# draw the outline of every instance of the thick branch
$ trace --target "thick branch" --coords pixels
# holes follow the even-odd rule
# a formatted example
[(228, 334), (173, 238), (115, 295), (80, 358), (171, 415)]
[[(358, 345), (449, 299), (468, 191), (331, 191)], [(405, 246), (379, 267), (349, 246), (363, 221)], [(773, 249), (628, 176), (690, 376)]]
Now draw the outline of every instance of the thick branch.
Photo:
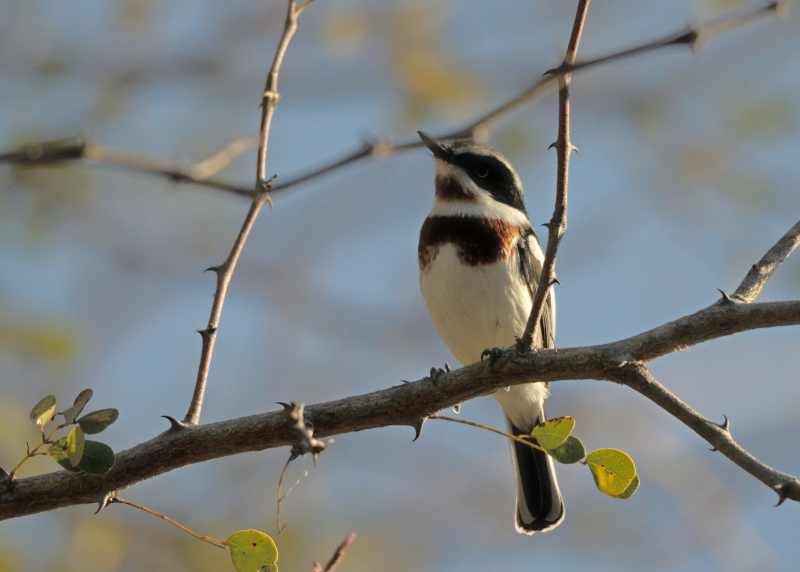
[[(651, 41), (595, 58), (577, 61), (572, 65), (562, 65), (550, 71), (527, 88), (466, 124), (435, 137), (440, 140), (471, 136), (476, 132), (489, 126), (500, 118), (541, 96), (554, 86), (558, 80), (568, 74), (580, 73), (591, 68), (675, 46), (696, 47), (700, 41), (706, 41), (722, 33), (745, 26), (779, 10), (785, 2), (772, 2), (745, 13), (737, 13), (698, 26), (686, 28)], [(252, 198), (254, 191), (250, 185), (196, 177), (192, 172), (177, 165), (121, 153), (115, 153), (79, 140), (68, 140), (73, 143), (64, 150), (63, 141), (50, 141), (28, 144), (12, 151), (0, 154), (0, 161), (31, 166), (51, 164), (64, 161), (90, 159), (97, 164), (106, 164), (166, 178), (174, 182), (185, 182)], [(421, 144), (418, 138), (395, 142), (372, 142), (366, 143), (332, 161), (321, 164), (272, 186), (272, 194), (297, 186), (368, 158), (382, 158), (419, 148)], [(96, 150), (91, 157), (83, 151), (88, 148)]]
[[(574, 379), (607, 379), (620, 381), (620, 366), (627, 362), (646, 361), (712, 339), (752, 329), (800, 324), (800, 301), (745, 304), (717, 303), (695, 313), (626, 339), (603, 345), (523, 353), (508, 349), (492, 366), (487, 362), (470, 365), (433, 379), (428, 378), (363, 395), (305, 407), (305, 417), (319, 437), (393, 425), (414, 425), (426, 415), (505, 386), (528, 382), (532, 379), (547, 381)], [(13, 489), (0, 493), (0, 520), (77, 504), (98, 502), (105, 494), (184, 466), (248, 451), (257, 451), (295, 444), (297, 436), (287, 422), (285, 411), (276, 411), (168, 432), (118, 454), (114, 467), (104, 477), (61, 472), (17, 480)]]
[[(571, 74), (565, 74), (559, 81), (558, 137), (554, 145), (557, 152), (557, 175), (554, 211), (548, 224), (549, 231), (546, 255), (542, 267), (541, 274), (525, 329), (519, 341), (520, 348), (528, 348), (532, 345), (548, 294), (556, 282), (555, 266), (557, 251), (561, 240), (567, 229), (569, 163), (574, 147), (571, 140), (570, 129), (570, 90)], [(568, 67), (574, 65), (591, 0), (579, 0), (578, 5), (562, 67)]]
[(199, 331), (202, 338), (201, 356), (192, 398), (183, 422), (190, 425), (195, 425), (199, 423), (203, 403), (220, 320), (227, 292), (247, 240), (259, 214), (265, 204), (270, 202), (270, 183), (265, 174), (270, 130), (272, 119), (279, 100), (278, 84), (280, 70), (288, 47), (297, 30), (299, 16), (305, 5), (289, 0), (283, 32), (274, 56), (265, 84), (262, 100), (262, 111), (258, 149), (256, 184), (250, 207), (227, 258), (220, 266), (209, 268), (216, 273), (216, 288), (206, 329)]

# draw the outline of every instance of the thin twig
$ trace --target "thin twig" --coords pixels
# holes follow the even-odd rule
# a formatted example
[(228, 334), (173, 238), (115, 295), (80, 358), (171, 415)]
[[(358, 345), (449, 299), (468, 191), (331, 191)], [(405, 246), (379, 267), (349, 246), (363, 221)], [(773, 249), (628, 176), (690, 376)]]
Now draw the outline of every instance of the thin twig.
[(249, 198), (253, 196), (253, 187), (247, 187), (210, 178), (203, 173), (198, 175), (194, 170), (194, 166), (183, 168), (168, 162), (154, 160), (140, 157), (127, 153), (117, 152), (89, 143), (83, 143), (84, 158), (93, 163), (118, 167), (130, 171), (138, 172), (166, 178), (172, 183), (186, 183), (224, 191)]
[(284, 409), (287, 414), (289, 423), (287, 425), (295, 434), (296, 440), (292, 446), (289, 456), (282, 469), (278, 481), (276, 495), (276, 524), (277, 534), (281, 534), (285, 530), (285, 526), (281, 520), (281, 513), (282, 503), (300, 482), (299, 480), (289, 491), (283, 494), (283, 484), (288, 468), (292, 461), (305, 454), (311, 453), (315, 462), (317, 457), (326, 447), (326, 443), (314, 436), (313, 429), (306, 424), (304, 413), (305, 406), (301, 403), (293, 402), (291, 404), (279, 403)]
[(187, 425), (195, 425), (199, 423), (204, 398), (220, 320), (227, 292), (247, 240), (258, 216), (264, 205), (270, 203), (270, 189), (271, 181), (265, 175), (270, 130), (272, 119), (279, 100), (278, 84), (280, 70), (288, 47), (298, 28), (298, 18), (306, 4), (298, 4), (293, 0), (289, 0), (283, 32), (274, 56), (266, 81), (263, 95), (256, 182), (255, 189), (250, 207), (239, 232), (228, 256), (221, 265), (208, 269), (216, 273), (216, 288), (212, 304), (207, 327), (199, 332), (202, 337), (202, 347), (194, 391), (190, 404), (183, 422)]
[(753, 302), (757, 299), (766, 283), (778, 267), (800, 244), (800, 221), (782, 236), (776, 244), (755, 264), (751, 268), (747, 275), (731, 297), (735, 300), (747, 303)]
[[(472, 136), (514, 110), (546, 93), (563, 76), (585, 71), (591, 68), (675, 46), (696, 47), (700, 41), (706, 41), (718, 35), (750, 24), (778, 11), (786, 2), (771, 2), (745, 13), (736, 13), (693, 27), (686, 28), (650, 41), (594, 58), (576, 62), (570, 66), (561, 66), (550, 71), (521, 92), (460, 127), (436, 136), (437, 139), (452, 139)], [(77, 143), (64, 148), (63, 141), (47, 141), (28, 144), (6, 153), (0, 153), (0, 161), (35, 166), (89, 158), (85, 153), (87, 147), (93, 151), (91, 159), (94, 163), (107, 164), (162, 177), (178, 183), (189, 183), (252, 198), (254, 191), (253, 186), (207, 178), (197, 178), (188, 170), (176, 165), (121, 153), (113, 153), (101, 147), (92, 146), (80, 140), (68, 140)], [(271, 194), (292, 188), (368, 158), (384, 158), (420, 148), (422, 144), (417, 138), (392, 143), (388, 141), (367, 142), (336, 159), (311, 168), (271, 186)]]
[(433, 419), (446, 421), (484, 430), (505, 437), (509, 439), (526, 445), (541, 452), (548, 453), (545, 449), (537, 444), (521, 436), (517, 436), (482, 423), (453, 417), (436, 414), (428, 416), (428, 419)]
[(241, 137), (231, 141), (221, 149), (205, 159), (196, 163), (191, 167), (191, 172), (197, 179), (204, 180), (213, 176), (228, 167), (233, 160), (257, 144), (257, 139), (250, 137)]
[(203, 534), (196, 531), (168, 516), (155, 510), (118, 496), (119, 495), (112, 495), (107, 499), (108, 504), (112, 504), (116, 503), (126, 505), (158, 518), (172, 525), (195, 538), (216, 547), (223, 549), (227, 549), (227, 545), (222, 540), (210, 535)]
[(782, 504), (788, 498), (800, 501), (800, 478), (785, 474), (762, 462), (738, 443), (731, 434), (729, 421), (726, 416), (722, 424), (709, 421), (658, 381), (642, 362), (632, 362), (624, 365), (612, 379), (628, 386), (658, 405), (694, 431), (712, 445), (712, 451), (718, 451), (744, 470), (774, 490), (779, 497), (778, 504)]
[(282, 506), (283, 502), (288, 494), (285, 495), (283, 491), (283, 485), (289, 466), (293, 459), (294, 458), (290, 455), (284, 464), (280, 473), (276, 489), (276, 535), (282, 534), (286, 527), (282, 522), (281, 518)]
[[(554, 210), (548, 225), (548, 240), (546, 253), (528, 321), (518, 344), (521, 349), (529, 349), (533, 343), (547, 298), (556, 281), (555, 265), (558, 247), (567, 229), (568, 221), (568, 202), (569, 168), (570, 157), (574, 149), (570, 133), (570, 117), (571, 111), (570, 92), (571, 74), (567, 74), (559, 78), (558, 136), (554, 146), (557, 152), (557, 174)], [(579, 0), (571, 32), (562, 67), (572, 66), (575, 62), (591, 0)]]
[(319, 562), (314, 562), (312, 572), (334, 572), (345, 556), (347, 551), (357, 538), (356, 532), (351, 532), (339, 545), (324, 569)]

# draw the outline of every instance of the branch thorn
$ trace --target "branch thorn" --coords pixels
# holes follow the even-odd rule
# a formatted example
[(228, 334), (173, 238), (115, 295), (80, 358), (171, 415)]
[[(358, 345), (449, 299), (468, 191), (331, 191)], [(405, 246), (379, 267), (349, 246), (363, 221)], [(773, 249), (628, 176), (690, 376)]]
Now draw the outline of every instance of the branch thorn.
[(98, 514), (108, 506), (115, 502), (116, 494), (116, 490), (107, 492), (102, 496), (98, 502), (98, 506), (94, 513), (94, 516)]
[(180, 421), (173, 417), (168, 415), (162, 415), (161, 417), (165, 419), (169, 422), (170, 426), (167, 432), (175, 432), (180, 431), (186, 429), (191, 426), (190, 424)]
[(427, 420), (427, 417), (422, 417), (410, 425), (415, 431), (415, 435), (411, 442), (417, 441), (421, 435), (422, 429), (424, 424)]
[(720, 292), (721, 298), (718, 303), (725, 305), (729, 305), (736, 304), (736, 301), (723, 290), (718, 288), (718, 292)]

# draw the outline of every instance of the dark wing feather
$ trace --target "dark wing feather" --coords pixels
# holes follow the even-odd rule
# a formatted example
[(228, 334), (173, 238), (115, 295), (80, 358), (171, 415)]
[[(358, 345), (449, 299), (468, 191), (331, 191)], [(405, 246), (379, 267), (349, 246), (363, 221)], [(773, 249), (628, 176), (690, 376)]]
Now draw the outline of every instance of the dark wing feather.
[[(535, 257), (531, 246), (532, 242), (538, 245), (538, 240), (534, 231), (531, 229), (521, 234), (517, 242), (517, 249), (520, 266), (520, 272), (528, 287), (533, 299), (542, 273), (542, 262)], [(555, 328), (554, 293), (552, 289), (545, 302), (539, 326), (540, 333), (534, 340), (534, 344), (541, 340), (541, 347), (548, 348), (555, 348)]]

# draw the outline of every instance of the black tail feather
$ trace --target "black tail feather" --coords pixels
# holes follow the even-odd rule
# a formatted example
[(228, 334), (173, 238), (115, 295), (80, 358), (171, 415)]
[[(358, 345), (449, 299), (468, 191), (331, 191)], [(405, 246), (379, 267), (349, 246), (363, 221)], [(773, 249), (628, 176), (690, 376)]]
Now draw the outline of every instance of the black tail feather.
[[(518, 487), (517, 498), (516, 527), (518, 532), (529, 535), (550, 530), (558, 526), (562, 521), (565, 514), (563, 500), (558, 485), (553, 461), (547, 454), (518, 442), (513, 442), (512, 451), (517, 471)], [(512, 435), (528, 435), (529, 431), (520, 430), (509, 422)]]

